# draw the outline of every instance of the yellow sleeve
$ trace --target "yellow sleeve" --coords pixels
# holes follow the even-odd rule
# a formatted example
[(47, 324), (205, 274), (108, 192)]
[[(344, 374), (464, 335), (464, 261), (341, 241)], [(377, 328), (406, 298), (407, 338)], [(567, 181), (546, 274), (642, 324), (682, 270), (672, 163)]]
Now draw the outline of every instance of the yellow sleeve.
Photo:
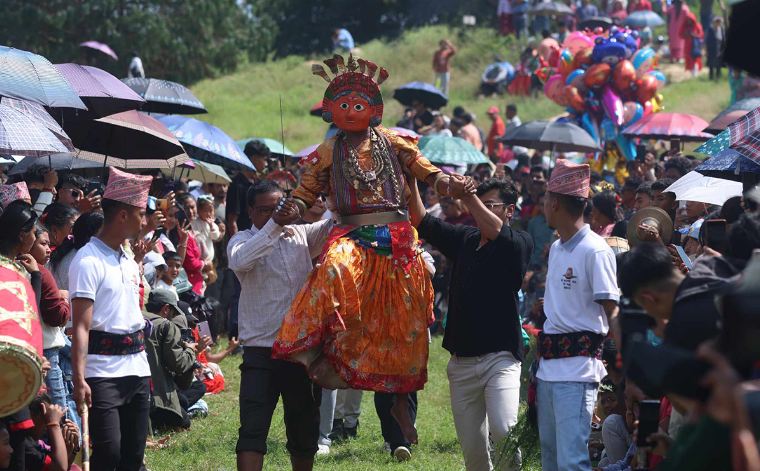
[(301, 164), (305, 169), (301, 177), (300, 185), (291, 193), (292, 197), (302, 200), (308, 207), (312, 206), (320, 194), (325, 194), (329, 193), (329, 189), (330, 181), (329, 177), (332, 164), (332, 158), (335, 139), (332, 138), (323, 142), (317, 149), (302, 160)]
[(415, 178), (421, 181), (426, 181), (432, 175), (442, 171), (433, 165), (420, 151), (417, 146), (414, 138), (406, 138), (390, 131), (385, 133), (394, 149), (398, 154), (401, 165), (409, 170)]

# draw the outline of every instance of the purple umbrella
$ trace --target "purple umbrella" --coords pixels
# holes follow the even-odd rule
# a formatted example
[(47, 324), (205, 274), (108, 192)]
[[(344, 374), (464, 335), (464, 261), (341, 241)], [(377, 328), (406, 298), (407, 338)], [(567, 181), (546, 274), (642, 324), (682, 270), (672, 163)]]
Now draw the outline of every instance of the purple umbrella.
[(118, 57), (114, 51), (106, 44), (100, 42), (94, 41), (88, 41), (80, 43), (80, 47), (83, 47), (95, 50), (107, 55), (115, 60), (118, 60)]
[(67, 64), (56, 64), (55, 66), (71, 85), (93, 115), (94, 118), (106, 116), (124, 111), (140, 108), (146, 101), (120, 80), (107, 72), (95, 67), (69, 63)]
[(319, 146), (321, 144), (314, 144), (316, 145), (311, 145), (298, 151), (295, 155), (295, 157), (301, 158), (306, 157), (316, 150)]

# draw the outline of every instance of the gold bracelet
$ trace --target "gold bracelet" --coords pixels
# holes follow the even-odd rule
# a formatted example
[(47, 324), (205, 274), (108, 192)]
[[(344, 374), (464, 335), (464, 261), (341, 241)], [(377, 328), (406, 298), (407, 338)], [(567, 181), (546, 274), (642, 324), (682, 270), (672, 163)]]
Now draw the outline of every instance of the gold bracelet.
[(60, 427), (60, 423), (50, 423), (45, 426), (49, 427)]

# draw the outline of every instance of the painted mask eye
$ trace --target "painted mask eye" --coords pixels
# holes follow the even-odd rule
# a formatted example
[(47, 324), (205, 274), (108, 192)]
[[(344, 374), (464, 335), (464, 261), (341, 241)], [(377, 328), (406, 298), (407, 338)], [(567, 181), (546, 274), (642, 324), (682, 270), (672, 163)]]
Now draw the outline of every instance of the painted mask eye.
[(340, 104), (340, 108), (344, 110), (348, 110), (349, 108), (349, 104), (344, 102)]
[(358, 112), (360, 112), (364, 110), (365, 108), (365, 106), (359, 103), (358, 103), (354, 105), (354, 110)]

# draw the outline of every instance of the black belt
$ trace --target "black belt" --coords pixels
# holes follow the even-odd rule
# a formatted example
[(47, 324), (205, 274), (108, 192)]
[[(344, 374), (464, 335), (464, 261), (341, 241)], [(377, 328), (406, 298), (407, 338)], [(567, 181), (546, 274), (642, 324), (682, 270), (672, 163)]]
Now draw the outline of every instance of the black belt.
[(101, 355), (127, 355), (139, 353), (145, 350), (145, 331), (141, 330), (132, 333), (124, 334), (116, 334), (102, 331), (90, 330), (89, 335), (88, 354)]
[(538, 339), (538, 347), (542, 358), (547, 359), (554, 359), (574, 357), (589, 357), (601, 359), (603, 342), (605, 337), (601, 334), (589, 331), (554, 334), (548, 334), (541, 332)]

